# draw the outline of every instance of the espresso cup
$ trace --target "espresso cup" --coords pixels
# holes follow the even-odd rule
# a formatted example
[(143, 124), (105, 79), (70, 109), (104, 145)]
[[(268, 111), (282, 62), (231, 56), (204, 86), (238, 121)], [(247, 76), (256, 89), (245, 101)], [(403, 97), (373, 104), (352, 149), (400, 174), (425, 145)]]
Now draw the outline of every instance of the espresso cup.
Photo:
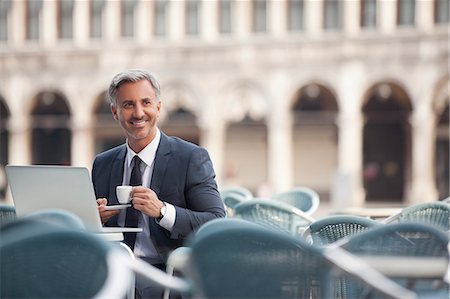
[(122, 185), (116, 187), (116, 193), (119, 203), (124, 204), (128, 204), (131, 200), (131, 192), (133, 187), (131, 186), (122, 186)]

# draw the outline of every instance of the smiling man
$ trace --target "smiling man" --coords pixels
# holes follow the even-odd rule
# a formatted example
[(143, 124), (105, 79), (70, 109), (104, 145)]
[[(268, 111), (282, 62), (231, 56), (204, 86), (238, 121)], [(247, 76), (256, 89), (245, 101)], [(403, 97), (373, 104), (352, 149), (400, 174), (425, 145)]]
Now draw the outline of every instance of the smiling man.
[[(123, 240), (134, 251), (134, 255), (161, 269), (165, 269), (165, 264), (168, 254), (177, 247), (182, 246), (186, 237), (207, 221), (226, 216), (218, 190), (212, 163), (206, 150), (176, 137), (169, 137), (159, 130), (157, 123), (161, 110), (160, 85), (153, 75), (144, 70), (129, 70), (118, 74), (113, 78), (108, 91), (112, 114), (124, 131), (126, 138), (126, 143), (96, 156), (93, 166), (92, 175), (100, 215), (103, 223), (107, 226), (135, 226), (143, 229), (142, 233), (126, 233)], [(132, 185), (132, 207), (121, 210), (106, 210), (104, 206), (118, 204), (115, 191), (117, 185)], [(146, 284), (138, 279), (136, 285), (137, 295), (141, 298), (160, 298), (163, 290)]]

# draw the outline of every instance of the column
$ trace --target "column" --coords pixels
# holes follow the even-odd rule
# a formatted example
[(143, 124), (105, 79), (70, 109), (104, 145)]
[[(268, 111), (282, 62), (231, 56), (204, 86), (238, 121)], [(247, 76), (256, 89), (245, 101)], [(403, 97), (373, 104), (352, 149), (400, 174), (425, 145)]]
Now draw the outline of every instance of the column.
[(119, 39), (120, 35), (120, 26), (121, 22), (120, 9), (120, 1), (106, 1), (104, 8), (103, 28), (105, 37), (105, 40), (110, 41), (115, 41)]
[(305, 27), (306, 33), (310, 35), (315, 35), (321, 33), (323, 30), (324, 19), (323, 6), (323, 0), (318, 0), (314, 1), (304, 1), (304, 9)]
[(90, 22), (89, 7), (89, 1), (74, 1), (73, 21), (74, 39), (75, 44), (82, 46), (87, 44), (89, 41), (89, 26)]
[(173, 41), (180, 41), (184, 37), (185, 33), (185, 0), (179, 0), (175, 1), (169, 1), (169, 14), (168, 31), (169, 39)]
[(353, 35), (357, 34), (360, 30), (361, 28), (360, 23), (361, 5), (360, 1), (342, 1), (342, 20), (343, 28), (346, 34)]
[(272, 190), (275, 193), (287, 190), (293, 186), (293, 182), (292, 139), (292, 122), (290, 112), (287, 105), (281, 109), (276, 109), (277, 105), (272, 106), (276, 111), (269, 112), (268, 133), (268, 169), (269, 183)]
[(361, 207), (364, 203), (365, 193), (363, 188), (362, 179), (362, 154), (363, 116), (355, 110), (352, 114), (348, 113), (340, 113), (338, 121), (338, 132), (339, 136), (338, 153), (338, 168), (334, 177), (331, 198), (332, 207), (336, 210), (340, 210), (349, 207)]
[(219, 30), (218, 26), (219, 22), (219, 13), (218, 0), (203, 0), (201, 8), (201, 27), (200, 32), (201, 30), (202, 38), (206, 41), (212, 41), (217, 39)]
[(26, 11), (25, 13), (25, 1), (11, 1), (11, 6), (9, 15), (8, 20), (8, 35), (12, 45), (18, 45), (24, 42), (26, 37), (25, 18)]
[(201, 136), (201, 145), (207, 149), (214, 166), (214, 168), (216, 175), (216, 179), (219, 186), (223, 183), (224, 159), (225, 135), (226, 131), (226, 127), (225, 123), (219, 120), (216, 120), (207, 127), (202, 127)]
[(75, 105), (74, 113), (71, 120), (72, 125), (71, 128), (72, 135), (71, 146), (71, 164), (74, 166), (79, 166), (86, 167), (90, 168), (93, 162), (94, 154), (94, 140), (91, 129), (93, 122), (92, 117), (92, 112), (89, 105)]
[(362, 155), (363, 143), (363, 116), (361, 110), (361, 105), (363, 92), (364, 72), (364, 66), (356, 62), (350, 63), (343, 67), (342, 72), (339, 76), (338, 91), (340, 102), (338, 121), (338, 134), (339, 138), (338, 149), (338, 167), (333, 181), (333, 185), (331, 195), (331, 202), (333, 209), (340, 210), (350, 207), (358, 207), (363, 205), (365, 196), (362, 179), (362, 163), (363, 159)]
[[(220, 108), (211, 101), (205, 101), (204, 109), (200, 112), (202, 113), (198, 119), (198, 125), (201, 131), (200, 141), (200, 145), (208, 150), (208, 152), (213, 163), (217, 182), (219, 186), (223, 183), (224, 159), (224, 153), (226, 133), (226, 122), (220, 114)], [(209, 98), (220, 98), (213, 95)]]
[(397, 0), (384, 0), (382, 1), (377, 1), (377, 25), (380, 31), (384, 33), (392, 33), (396, 27), (397, 19)]
[(49, 47), (54, 45), (57, 39), (58, 30), (57, 13), (57, 1), (42, 1), (42, 14), (40, 18), (41, 33), (42, 40), (44, 45)]
[(438, 194), (434, 178), (434, 159), (435, 155), (434, 151), (435, 133), (435, 117), (431, 107), (427, 106), (429, 102), (425, 101), (415, 109), (411, 119), (412, 135), (412, 169), (411, 192), (407, 196), (408, 204), (410, 205), (421, 202), (438, 200)]
[(416, 1), (415, 17), (416, 21), (416, 26), (419, 31), (429, 31), (433, 29), (434, 27), (434, 5), (433, 5), (435, 1)]
[(287, 0), (280, 0), (276, 1), (268, 1), (268, 31), (275, 37), (280, 37), (285, 35), (287, 30), (286, 31), (287, 25)]
[(136, 3), (135, 10), (135, 17), (136, 39), (138, 43), (142, 44), (146, 44), (151, 40), (154, 26), (154, 1), (145, 1), (142, 0)]
[(246, 39), (250, 35), (251, 31), (251, 21), (253, 18), (252, 5), (252, 1), (236, 1), (234, 6), (235, 8), (235, 17), (234, 19), (236, 36), (240, 39)]

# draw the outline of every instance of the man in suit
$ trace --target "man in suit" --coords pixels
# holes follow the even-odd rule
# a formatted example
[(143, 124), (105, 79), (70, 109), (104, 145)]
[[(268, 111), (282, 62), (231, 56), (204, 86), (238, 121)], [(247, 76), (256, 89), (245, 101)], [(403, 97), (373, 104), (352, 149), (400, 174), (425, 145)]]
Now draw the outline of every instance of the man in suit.
[[(125, 241), (133, 250), (136, 256), (163, 270), (168, 254), (177, 247), (182, 246), (185, 238), (207, 221), (225, 216), (223, 204), (217, 188), (212, 163), (206, 150), (176, 137), (169, 137), (158, 129), (157, 124), (161, 109), (160, 86), (155, 77), (144, 70), (129, 70), (118, 74), (113, 78), (108, 91), (108, 95), (111, 102), (111, 111), (114, 119), (118, 121), (126, 136), (126, 143), (97, 155), (93, 164), (92, 177), (100, 215), (103, 223), (107, 226), (136, 226), (143, 229), (142, 233), (124, 235)], [(118, 204), (115, 190), (117, 185), (133, 185), (132, 194), (132, 207), (122, 210), (105, 210), (105, 205)], [(137, 291), (139, 296), (143, 298), (161, 297), (161, 290), (153, 288), (137, 281)]]

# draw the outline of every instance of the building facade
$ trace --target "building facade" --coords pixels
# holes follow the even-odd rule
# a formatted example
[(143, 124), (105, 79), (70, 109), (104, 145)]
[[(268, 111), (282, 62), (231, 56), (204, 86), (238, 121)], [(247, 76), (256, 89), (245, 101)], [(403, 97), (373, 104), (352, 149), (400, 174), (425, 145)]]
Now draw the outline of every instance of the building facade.
[[(111, 116), (105, 92), (113, 75), (127, 68), (147, 68), (158, 77), (162, 86), (162, 114), (160, 125), (164, 132), (184, 138), (207, 148), (213, 161), (219, 186), (241, 185), (262, 196), (300, 185), (312, 187), (335, 208), (355, 207), (374, 202), (409, 204), (440, 199), (449, 196), (449, 2), (445, 0), (156, 0), (89, 0), (0, 0), (0, 164), (58, 164), (90, 167), (96, 153), (123, 142), (123, 134)], [(0, 175), (1, 197), (11, 200), (4, 176)]]

